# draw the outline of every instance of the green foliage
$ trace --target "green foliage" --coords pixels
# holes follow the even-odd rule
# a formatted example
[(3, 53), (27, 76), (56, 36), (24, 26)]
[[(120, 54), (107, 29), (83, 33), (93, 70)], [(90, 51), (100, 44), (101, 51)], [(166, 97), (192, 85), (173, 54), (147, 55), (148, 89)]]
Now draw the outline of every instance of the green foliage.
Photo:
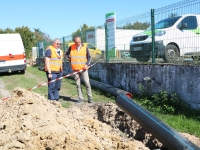
[(3, 34), (4, 32), (1, 28), (0, 30), (0, 34)]
[(175, 13), (171, 13), (171, 14), (167, 16), (170, 18), (177, 16), (177, 14)]
[(125, 25), (121, 27), (117, 27), (117, 29), (135, 29), (146, 30), (150, 25), (150, 23), (148, 22), (143, 22), (145, 23), (140, 22), (136, 21), (138, 22), (132, 23), (134, 24), (128, 23)]
[(199, 127), (200, 127), (199, 125), (200, 121), (198, 121), (198, 120), (191, 117), (187, 117), (184, 115), (172, 115), (166, 114), (155, 112), (153, 112), (155, 116), (156, 116), (162, 120), (162, 121), (166, 123), (171, 127), (178, 131), (179, 132), (190, 133), (188, 134), (194, 135), (198, 137), (200, 137), (200, 132)]
[(200, 120), (200, 110), (193, 109), (188, 103), (181, 99), (179, 95), (173, 92), (169, 92), (162, 90), (159, 92), (152, 95), (148, 94), (147, 90), (140, 84), (139, 83), (138, 88), (141, 94), (136, 95), (136, 101), (143, 106), (149, 110), (153, 112), (158, 112), (163, 114), (176, 115), (183, 115), (187, 117), (192, 118), (199, 120)]
[(61, 103), (62, 107), (67, 108), (69, 108), (72, 104), (69, 102), (61, 101)]
[(5, 33), (15, 33), (15, 31), (11, 30), (13, 29), (7, 28), (2, 32)]
[(138, 87), (140, 94), (139, 96), (145, 97), (148, 96), (147, 91), (143, 85), (142, 84), (138, 84)]
[(72, 33), (72, 40), (73, 42), (73, 38), (76, 36), (80, 36), (83, 43), (86, 42), (86, 30), (93, 29), (94, 29), (94, 26), (89, 26), (91, 27), (87, 26), (89, 25), (83, 24), (84, 25), (79, 28), (81, 29), (79, 29), (75, 32)]
[(100, 25), (102, 26), (97, 26), (98, 29), (103, 29), (104, 27), (104, 25)]
[(184, 113), (185, 110), (190, 110), (190, 106), (175, 93), (167, 93), (167, 92), (162, 90), (162, 91), (159, 92), (161, 93), (154, 94), (152, 97), (153, 103), (154, 101), (155, 106), (159, 107), (162, 112), (166, 114), (175, 114), (175, 115)]
[(141, 83), (140, 85), (139, 83), (138, 88), (140, 93), (134, 96), (134, 100), (139, 104), (148, 110), (156, 116), (161, 119), (179, 132), (183, 132), (195, 135), (199, 137), (200, 137), (199, 122), (200, 124), (200, 109), (198, 110), (191, 108), (191, 106), (183, 100), (182, 100), (178, 94), (171, 92), (169, 92), (162, 90), (159, 92), (152, 95), (151, 96)]
[(49, 43), (53, 41), (48, 34), (47, 34), (43, 32), (38, 28), (34, 28), (34, 38), (35, 36), (34, 40), (35, 38), (34, 45), (36, 45), (38, 41), (45, 41)]
[(31, 33), (31, 30), (26, 26), (27, 27), (22, 26), (21, 28), (17, 27), (16, 29), (15, 27), (15, 33), (19, 33), (20, 34), (24, 45), (26, 56), (29, 60), (30, 59), (32, 54), (32, 48), (34, 45), (33, 46), (34, 42), (34, 35), (32, 31)]

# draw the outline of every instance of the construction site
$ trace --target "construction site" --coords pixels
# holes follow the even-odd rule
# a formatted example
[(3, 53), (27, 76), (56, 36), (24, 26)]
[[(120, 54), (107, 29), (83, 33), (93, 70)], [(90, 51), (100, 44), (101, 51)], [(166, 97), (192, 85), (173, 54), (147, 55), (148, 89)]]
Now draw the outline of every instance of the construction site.
[[(0, 110), (0, 150), (15, 150), (19, 149), (24, 150), (36, 150), (34, 149), (43, 150), (75, 150), (79, 149), (84, 150), (88, 149), (95, 150), (132, 150), (167, 149), (165, 145), (157, 139), (137, 122), (113, 102), (101, 103), (96, 102), (91, 104), (85, 103), (79, 105), (75, 104), (66, 109), (67, 108), (62, 107), (60, 102), (50, 101), (43, 96), (32, 91), (29, 91), (19, 87), (17, 87), (7, 100), (1, 101)], [(187, 133), (179, 133), (184, 137), (191, 141), (186, 140), (185, 142), (193, 145), (193, 143), (200, 147), (200, 139)], [(6, 92), (2, 86), (1, 89), (1, 94), (5, 96)], [(178, 146), (187, 149), (187, 148), (183, 144)]]
[[(158, 9), (151, 9), (147, 12), (117, 21), (116, 14), (121, 14), (115, 11), (102, 14), (104, 18), (103, 25), (95, 26), (90, 26), (84, 23), (75, 31), (67, 26), (74, 25), (73, 21), (65, 23), (63, 29), (59, 26), (55, 28), (54, 23), (50, 23), (45, 18), (31, 15), (18, 18), (13, 16), (15, 8), (20, 8), (16, 12), (28, 9), (21, 8), (15, 4), (13, 8), (9, 5), (13, 13), (10, 20), (25, 18), (22, 22), (23, 26), (11, 30), (8, 26), (17, 22), (7, 24), (7, 28), (0, 30), (0, 150), (200, 150), (200, 88), (199, 84), (200, 64), (200, 15), (199, 11), (200, 5), (200, 0), (184, 0)], [(70, 29), (70, 35), (53, 39), (49, 34), (40, 30), (43, 23), (46, 28), (53, 24), (51, 31), (66, 33), (66, 29)], [(28, 26), (24, 26), (30, 17), (30, 27), (35, 22), (40, 24), (32, 32)], [(93, 24), (99, 19), (95, 13), (91, 17), (95, 16)], [(56, 17), (58, 21), (61, 14), (57, 10)], [(112, 6), (113, 9), (118, 4), (117, 0)], [(66, 6), (63, 1), (60, 8)], [(9, 15), (7, 7), (4, 13)], [(32, 9), (34, 4), (28, 4)], [(134, 10), (137, 6), (134, 1)], [(24, 15), (30, 11), (22, 12)], [(87, 89), (82, 92), (82, 87)], [(49, 9), (53, 7), (49, 3)], [(38, 21), (32, 21), (35, 17)], [(43, 8), (47, 7), (45, 2)], [(39, 18), (44, 20), (40, 22)]]

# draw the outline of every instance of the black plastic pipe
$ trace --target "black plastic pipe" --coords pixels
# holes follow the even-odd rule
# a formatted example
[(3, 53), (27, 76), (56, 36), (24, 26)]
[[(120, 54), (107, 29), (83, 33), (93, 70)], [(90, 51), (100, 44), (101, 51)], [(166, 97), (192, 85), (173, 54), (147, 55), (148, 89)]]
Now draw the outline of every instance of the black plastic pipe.
[[(123, 94), (129, 97), (130, 98), (132, 98), (132, 94), (128, 92), (115, 87), (101, 82), (99, 82), (95, 80), (90, 79), (90, 82), (91, 86), (106, 92), (108, 92), (113, 95), (117, 97), (119, 94)], [(69, 76), (68, 78), (74, 79), (74, 76)], [(64, 76), (68, 74), (69, 73), (65, 72), (63, 74)], [(83, 82), (83, 80), (81, 77), (81, 81)]]
[[(117, 97), (119, 94), (123, 94), (129, 97), (130, 98), (132, 98), (132, 94), (128, 92), (115, 87), (101, 82), (99, 82), (95, 80), (90, 79), (90, 82), (91, 86), (106, 92), (108, 92), (113, 95)], [(69, 76), (68, 78), (74, 79), (74, 76)], [(67, 74), (65, 71), (63, 75), (67, 75)], [(81, 81), (83, 82), (83, 80), (81, 77)]]
[(132, 118), (136, 121), (150, 133), (161, 142), (165, 146), (170, 150), (200, 150), (200, 148), (184, 137), (172, 128), (159, 119), (150, 112), (135, 102), (130, 98), (125, 95), (121, 94), (117, 96), (116, 100), (116, 104), (125, 112)]
[(111, 86), (107, 84), (100, 82), (99, 82), (95, 80), (91, 80), (90, 78), (90, 83), (92, 87), (95, 87), (103, 91), (108, 92), (113, 95), (116, 96), (121, 95), (119, 94), (123, 94), (130, 98), (132, 98), (132, 94), (126, 91), (120, 89), (113, 86)]

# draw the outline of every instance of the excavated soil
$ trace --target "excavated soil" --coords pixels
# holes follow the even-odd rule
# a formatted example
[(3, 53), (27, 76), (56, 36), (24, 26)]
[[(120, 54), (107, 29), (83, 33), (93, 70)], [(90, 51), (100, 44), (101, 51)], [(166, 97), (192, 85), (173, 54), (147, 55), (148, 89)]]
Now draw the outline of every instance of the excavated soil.
[[(150, 134), (145, 131), (141, 126), (127, 115), (113, 103), (99, 103), (89, 104), (85, 103), (71, 106), (70, 108), (63, 108), (59, 102), (55, 102), (49, 101), (44, 97), (36, 93), (19, 88), (16, 87), (10, 99), (0, 104), (0, 150), (78, 150), (88, 150), (86, 149), (95, 150), (147, 150), (155, 148), (162, 148), (162, 144)], [(193, 136), (193, 143), (200, 146), (200, 140)], [(192, 137), (188, 134), (182, 134), (187, 138)]]

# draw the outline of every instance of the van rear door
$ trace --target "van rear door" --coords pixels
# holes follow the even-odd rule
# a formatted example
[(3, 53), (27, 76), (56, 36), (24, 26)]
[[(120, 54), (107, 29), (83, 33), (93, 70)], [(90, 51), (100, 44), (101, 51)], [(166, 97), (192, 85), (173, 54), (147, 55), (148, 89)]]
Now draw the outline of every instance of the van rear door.
[(20, 71), (23, 73), (25, 72), (26, 66), (26, 59), (25, 52), (22, 40), (20, 34), (0, 34), (0, 72), (7, 72)]

